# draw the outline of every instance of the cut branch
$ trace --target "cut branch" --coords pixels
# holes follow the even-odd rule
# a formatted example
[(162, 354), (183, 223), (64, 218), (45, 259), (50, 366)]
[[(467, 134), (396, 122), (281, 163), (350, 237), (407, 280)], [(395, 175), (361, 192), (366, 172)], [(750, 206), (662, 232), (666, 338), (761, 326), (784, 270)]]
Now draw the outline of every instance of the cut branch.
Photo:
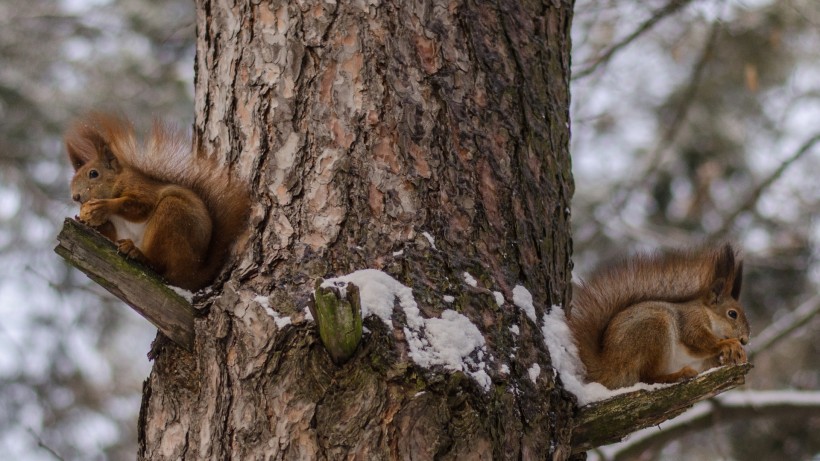
[(194, 337), (193, 321), (195, 312), (191, 304), (165, 284), (163, 280), (151, 270), (120, 255), (113, 243), (91, 228), (67, 217), (58, 238), (58, 244), (55, 251), (72, 265), (79, 269), (104, 288), (130, 306), (155, 326), (172, 341), (189, 351), (193, 349)]
[(714, 396), (744, 383), (746, 375), (753, 365), (746, 364), (720, 368), (714, 371), (697, 376), (691, 380), (652, 391), (642, 390), (621, 395), (582, 407), (578, 411), (572, 438), (573, 453), (586, 451), (598, 446), (619, 441), (629, 434), (643, 428), (658, 424), (681, 414), (696, 403)]

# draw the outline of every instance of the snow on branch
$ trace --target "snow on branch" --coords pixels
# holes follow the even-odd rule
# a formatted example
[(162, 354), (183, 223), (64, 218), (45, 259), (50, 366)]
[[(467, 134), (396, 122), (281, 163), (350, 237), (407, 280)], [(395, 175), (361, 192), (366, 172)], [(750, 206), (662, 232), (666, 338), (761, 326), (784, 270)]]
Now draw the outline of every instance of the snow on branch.
[(560, 377), (565, 389), (576, 396), (580, 407), (576, 413), (572, 439), (573, 452), (577, 453), (590, 450), (599, 446), (616, 442), (639, 429), (655, 425), (679, 415), (695, 404), (744, 383), (745, 376), (753, 365), (746, 364), (716, 368), (707, 371), (690, 380), (674, 384), (651, 384), (639, 383), (630, 387), (611, 390), (598, 383), (584, 381), (581, 363), (562, 308), (558, 306), (553, 306), (544, 318), (542, 332), (551, 357), (553, 367)]
[(572, 439), (573, 452), (581, 452), (590, 450), (595, 447), (619, 441), (637, 430), (656, 425), (681, 414), (698, 402), (745, 383), (745, 376), (752, 367), (749, 363), (740, 365), (726, 366), (711, 370), (690, 380), (653, 390), (642, 390), (618, 395), (609, 399), (593, 403), (580, 408), (577, 414)]

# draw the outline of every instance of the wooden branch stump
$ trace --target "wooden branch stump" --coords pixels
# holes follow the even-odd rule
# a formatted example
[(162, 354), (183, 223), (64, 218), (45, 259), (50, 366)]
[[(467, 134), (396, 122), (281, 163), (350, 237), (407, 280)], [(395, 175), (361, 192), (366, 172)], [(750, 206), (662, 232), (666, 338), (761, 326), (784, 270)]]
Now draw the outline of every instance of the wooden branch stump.
[(341, 365), (348, 361), (354, 354), (362, 338), (363, 329), (360, 294), (359, 289), (354, 283), (348, 283), (343, 293), (337, 286), (321, 287), (321, 281), (317, 281), (313, 301), (308, 305), (317, 324), (321, 340), (336, 365)]
[(104, 288), (130, 306), (150, 322), (175, 343), (189, 351), (193, 350), (194, 338), (194, 329), (193, 325), (195, 310), (189, 302), (171, 288), (154, 272), (142, 265), (127, 259), (118, 253), (115, 245), (93, 229), (73, 219), (67, 218), (62, 229), (57, 238), (58, 244), (55, 248), (55, 252), (79, 269)]
[(674, 385), (651, 391), (644, 390), (623, 394), (579, 408), (576, 414), (572, 440), (573, 453), (583, 452), (602, 445), (618, 442), (631, 433), (643, 428), (658, 424), (681, 414), (698, 402), (740, 385), (744, 384), (746, 375), (753, 366), (748, 364), (726, 366)]

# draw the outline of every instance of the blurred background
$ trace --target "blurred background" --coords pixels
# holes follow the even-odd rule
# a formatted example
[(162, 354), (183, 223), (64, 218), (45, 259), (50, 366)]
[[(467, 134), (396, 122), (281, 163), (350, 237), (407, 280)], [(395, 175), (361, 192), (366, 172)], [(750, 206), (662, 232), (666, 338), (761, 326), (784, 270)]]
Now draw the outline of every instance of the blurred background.
[(144, 127), (156, 115), (189, 127), (193, 120), (194, 5), (191, 1), (3, 0), (0, 4), (0, 452), (5, 460), (132, 460), (136, 458), (137, 422), (143, 380), (148, 376), (151, 367), (146, 355), (156, 330), (77, 270), (71, 269), (52, 251), (63, 219), (79, 212), (69, 198), (68, 185), (71, 174), (60, 135), (71, 118), (91, 108), (120, 109)]
[[(742, 300), (753, 330), (749, 350), (754, 366), (745, 386), (730, 392), (755, 402), (741, 409), (700, 406), (710, 414), (698, 423), (676, 427), (671, 421), (644, 433), (651, 441), (637, 435), (623, 445), (600, 450), (599, 457), (623, 459), (781, 460), (820, 459), (820, 305), (820, 262), (820, 4), (817, 0), (651, 1), (609, 0), (577, 0), (573, 27), (572, 156), (576, 187), (573, 208), (575, 277), (582, 275), (598, 262), (627, 251), (693, 244), (709, 239), (732, 239), (743, 249), (745, 259)], [(803, 409), (793, 404), (795, 399), (806, 401)]]
[[(743, 297), (753, 329), (751, 348), (755, 367), (741, 391), (820, 391), (820, 315), (818, 245), (820, 234), (820, 3), (815, 0), (577, 0), (573, 34), (572, 152), (576, 187), (573, 210), (576, 275), (581, 276), (597, 263), (626, 251), (692, 244), (708, 238), (733, 239), (744, 249), (746, 268)], [(4, 0), (0, 5), (0, 454), (13, 460), (132, 460), (136, 455), (136, 427), (142, 383), (151, 368), (146, 355), (155, 330), (51, 252), (63, 218), (78, 212), (68, 197), (69, 168), (61, 142), (61, 132), (72, 117), (91, 107), (120, 109), (144, 127), (155, 115), (189, 127), (193, 119), (194, 9), (190, 1)], [(650, 438), (640, 446), (609, 447), (592, 455), (630, 459), (816, 459), (820, 454), (820, 412), (809, 403), (799, 415), (758, 404), (740, 418), (730, 411), (710, 411), (709, 423), (682, 428), (664, 423), (671, 436)]]

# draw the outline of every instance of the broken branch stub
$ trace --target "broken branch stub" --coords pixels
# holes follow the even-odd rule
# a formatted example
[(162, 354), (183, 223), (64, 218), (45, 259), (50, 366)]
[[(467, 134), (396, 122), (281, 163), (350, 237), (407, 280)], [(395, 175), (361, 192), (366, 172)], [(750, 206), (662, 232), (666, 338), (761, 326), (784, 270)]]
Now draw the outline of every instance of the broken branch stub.
[(163, 279), (146, 267), (124, 257), (118, 253), (115, 245), (93, 229), (75, 220), (67, 218), (61, 231), (57, 238), (58, 244), (54, 250), (70, 264), (79, 269), (104, 288), (131, 307), (155, 326), (173, 342), (189, 351), (193, 350), (194, 338), (194, 309), (189, 302), (164, 283)]
[(363, 330), (359, 287), (349, 282), (343, 291), (335, 286), (323, 287), (320, 280), (316, 285), (313, 302), (309, 306), (312, 314), (318, 326), (320, 339), (336, 365), (343, 365), (354, 354), (361, 340)]

